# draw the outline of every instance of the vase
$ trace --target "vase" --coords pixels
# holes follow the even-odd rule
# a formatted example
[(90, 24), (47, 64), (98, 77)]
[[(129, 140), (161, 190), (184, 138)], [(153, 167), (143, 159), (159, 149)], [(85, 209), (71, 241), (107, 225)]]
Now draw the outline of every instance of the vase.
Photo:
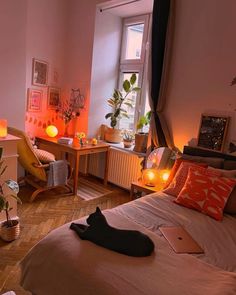
[(65, 122), (64, 136), (65, 137), (69, 137), (69, 123), (71, 122)]

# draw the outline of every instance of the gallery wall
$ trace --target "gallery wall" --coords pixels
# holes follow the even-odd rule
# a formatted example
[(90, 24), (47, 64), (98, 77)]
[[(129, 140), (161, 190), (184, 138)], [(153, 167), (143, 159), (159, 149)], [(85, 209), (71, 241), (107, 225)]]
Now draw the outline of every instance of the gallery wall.
[(232, 0), (223, 1), (219, 0), (195, 1), (182, 0), (176, 1), (175, 28), (170, 77), (168, 87), (166, 112), (165, 113), (176, 146), (181, 149), (193, 138), (197, 138), (199, 129), (200, 119), (202, 113), (230, 116), (231, 120), (226, 145), (226, 150), (230, 140), (236, 140), (236, 86), (230, 86), (231, 81), (236, 75), (236, 45), (235, 32), (236, 20), (235, 16), (236, 6), (236, 2)]

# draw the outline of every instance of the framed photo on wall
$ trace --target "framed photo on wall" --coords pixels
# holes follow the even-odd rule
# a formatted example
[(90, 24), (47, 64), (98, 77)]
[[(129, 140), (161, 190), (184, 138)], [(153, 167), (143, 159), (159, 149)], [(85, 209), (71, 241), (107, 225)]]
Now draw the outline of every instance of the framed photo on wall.
[(208, 149), (217, 151), (222, 152), (224, 148), (225, 140), (227, 132), (229, 121), (230, 118), (226, 116), (222, 116), (202, 114), (201, 119), (198, 137), (198, 146), (201, 147)]
[(49, 87), (48, 90), (48, 109), (56, 109), (58, 106), (60, 102), (60, 88), (53, 87)]
[(42, 102), (43, 92), (44, 91), (40, 90), (32, 89), (28, 88), (27, 99), (27, 111), (32, 112), (37, 112), (41, 111)]
[(33, 58), (32, 73), (32, 84), (38, 86), (47, 86), (48, 74), (48, 63), (44, 61)]

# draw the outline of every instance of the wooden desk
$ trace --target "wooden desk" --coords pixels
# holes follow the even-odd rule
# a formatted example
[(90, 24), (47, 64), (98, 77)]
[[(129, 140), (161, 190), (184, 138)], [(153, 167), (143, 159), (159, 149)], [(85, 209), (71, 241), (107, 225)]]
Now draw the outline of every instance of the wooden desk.
[(61, 144), (57, 142), (58, 138), (40, 137), (36, 137), (36, 141), (39, 146), (47, 146), (57, 150), (61, 152), (62, 153), (67, 153), (72, 155), (75, 161), (74, 160), (73, 183), (73, 194), (77, 195), (78, 186), (79, 164), (79, 160), (81, 155), (87, 155), (97, 153), (105, 152), (106, 154), (106, 159), (104, 175), (104, 185), (107, 185), (108, 173), (109, 151), (110, 147), (109, 144), (105, 143), (106, 142), (101, 142), (96, 145), (94, 145), (88, 144), (82, 147), (80, 145), (77, 139), (75, 139), (71, 145)]

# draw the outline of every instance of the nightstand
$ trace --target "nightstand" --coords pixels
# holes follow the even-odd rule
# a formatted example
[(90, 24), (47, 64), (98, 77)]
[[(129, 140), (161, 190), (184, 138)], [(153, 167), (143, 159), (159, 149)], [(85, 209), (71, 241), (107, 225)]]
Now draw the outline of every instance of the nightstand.
[(155, 192), (161, 191), (164, 187), (164, 184), (158, 184), (154, 187), (144, 185), (142, 182), (142, 181), (131, 182), (131, 188), (130, 195), (132, 199), (135, 199), (135, 195), (138, 193), (145, 193), (145, 195), (148, 194)]

